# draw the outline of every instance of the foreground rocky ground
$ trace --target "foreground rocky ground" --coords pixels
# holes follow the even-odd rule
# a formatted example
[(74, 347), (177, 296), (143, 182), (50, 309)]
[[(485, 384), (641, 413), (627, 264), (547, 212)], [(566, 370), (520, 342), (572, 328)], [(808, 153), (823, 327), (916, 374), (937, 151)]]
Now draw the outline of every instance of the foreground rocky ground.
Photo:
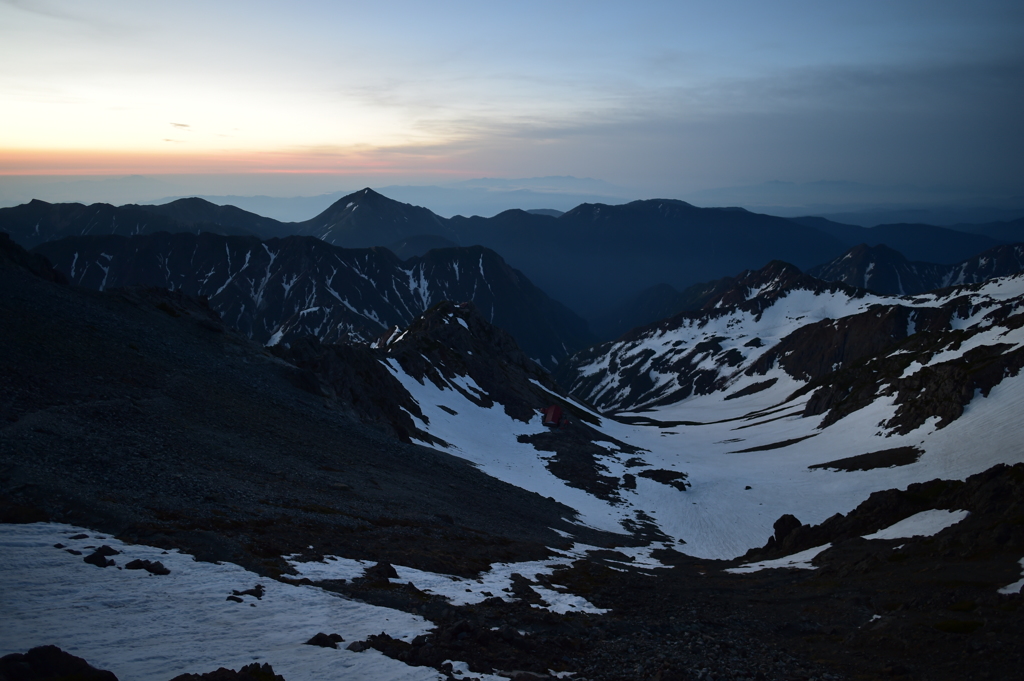
[[(422, 602), (410, 588), (367, 578), (347, 585), (324, 585), (358, 597), (427, 614), (439, 628), (416, 646), (374, 637), (369, 645), (410, 663), (429, 664), (452, 658), (468, 660), (475, 671), (520, 669), (541, 674), (568, 669), (587, 679), (877, 679), (1016, 679), (1024, 661), (1018, 643), (1024, 635), (1024, 612), (1021, 594), (1000, 594), (997, 590), (1020, 579), (1019, 557), (1024, 551), (1024, 465), (998, 467), (963, 483), (938, 481), (904, 490), (878, 493), (845, 517), (837, 517), (818, 527), (781, 528), (777, 549), (751, 553), (748, 559), (790, 553), (822, 539), (834, 545), (815, 560), (816, 570), (775, 569), (741, 575), (722, 572), (742, 561), (701, 561), (668, 551), (657, 554), (671, 569), (621, 571), (621, 564), (602, 564), (600, 559), (577, 562), (572, 568), (554, 573), (543, 585), (565, 587), (611, 612), (604, 615), (556, 615), (528, 607), (533, 594), (526, 583), (518, 586), (519, 604), (491, 602), (460, 608)], [(865, 540), (860, 537), (930, 507), (972, 510), (966, 520), (932, 537), (895, 540)]]
[[(551, 528), (569, 531), (586, 544), (613, 547), (617, 538), (573, 526), (570, 508), (487, 477), (457, 457), (402, 442), (391, 418), (373, 419), (375, 400), (387, 401), (387, 394), (310, 391), (308, 372), (235, 334), (198, 301), (154, 289), (92, 294), (63, 285), (41, 264), (10, 250), (0, 256), (0, 515), (2, 522), (60, 521), (90, 527), (134, 542), (184, 550), (204, 560), (229, 560), (274, 579), (295, 579), (282, 555), (302, 552), (310, 560), (331, 554), (472, 576), (493, 562), (539, 559), (569, 542)], [(382, 636), (343, 644), (375, 648), (404, 661), (445, 671), (445, 659), (465, 660), (473, 672), (530, 678), (571, 670), (577, 679), (1006, 679), (1020, 676), (1024, 619), (1020, 595), (996, 592), (1020, 578), (1024, 543), (1024, 466), (997, 468), (964, 482), (938, 482), (877, 494), (855, 511), (812, 528), (782, 521), (768, 546), (731, 563), (698, 560), (667, 550), (656, 555), (668, 569), (624, 569), (614, 548), (541, 579), (541, 586), (561, 585), (610, 613), (559, 615), (530, 606), (541, 599), (525, 578), (515, 581), (511, 604), (497, 599), (459, 607), (389, 579), (385, 564), (358, 579), (320, 585), (363, 600), (421, 614), (437, 625), (432, 633), (409, 644)], [(931, 538), (868, 541), (861, 537), (925, 509), (968, 509), (969, 518)], [(746, 575), (722, 572), (738, 563), (784, 555), (830, 542), (833, 546), (815, 559), (816, 570), (771, 570)]]

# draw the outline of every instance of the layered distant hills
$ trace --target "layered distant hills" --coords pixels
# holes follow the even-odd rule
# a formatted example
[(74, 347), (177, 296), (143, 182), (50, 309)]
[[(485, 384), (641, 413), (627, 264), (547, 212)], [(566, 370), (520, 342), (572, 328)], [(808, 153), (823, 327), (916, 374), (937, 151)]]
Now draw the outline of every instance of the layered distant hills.
[[(784, 219), (733, 208), (699, 208), (678, 200), (656, 199), (617, 205), (583, 204), (567, 212), (509, 210), (493, 217), (440, 217), (428, 209), (394, 201), (368, 188), (341, 198), (320, 214), (303, 222), (284, 223), (230, 206), (219, 206), (200, 199), (181, 199), (161, 206), (54, 204), (37, 201), (0, 211), (0, 229), (29, 249), (70, 236), (140, 236), (159, 232), (248, 236), (264, 239), (303, 236), (344, 248), (387, 247), (404, 260), (440, 248), (482, 246), (492, 250), (551, 297), (587, 319), (599, 338), (612, 338), (634, 327), (702, 304), (718, 281), (779, 259), (805, 270), (818, 266), (817, 275), (865, 287), (864, 276), (871, 273), (869, 288), (883, 293), (908, 293), (1006, 272), (1007, 254), (993, 259), (1004, 264), (957, 279), (950, 267), (1013, 239), (1023, 229), (1019, 221), (952, 229), (927, 225), (882, 225), (870, 229), (817, 218)], [(915, 271), (880, 260), (886, 246), (912, 264)], [(860, 243), (874, 248), (870, 256), (856, 255), (858, 271), (845, 253)], [(900, 267), (900, 282), (880, 272)]]
[(646, 289), (663, 283), (678, 290), (764, 265), (769, 260), (780, 259), (805, 269), (837, 258), (853, 246), (886, 244), (911, 260), (952, 264), (1011, 240), (1020, 228), (1015, 222), (972, 226), (976, 233), (928, 225), (882, 225), (870, 229), (817, 218), (786, 219), (736, 209), (696, 207), (676, 200), (637, 201), (619, 206), (586, 203), (563, 214), (510, 210), (491, 218), (465, 217), (443, 218), (424, 208), (392, 201), (367, 187), (339, 200), (322, 213), (302, 222), (280, 222), (229, 206), (218, 206), (199, 199), (183, 199), (160, 206), (51, 204), (39, 201), (0, 210), (0, 228), (27, 249), (65, 237), (92, 235), (143, 235), (160, 231), (211, 232), (264, 239), (307, 235), (344, 248), (388, 247), (406, 258), (442, 246), (483, 246), (498, 252), (508, 262), (553, 297), (593, 321)]

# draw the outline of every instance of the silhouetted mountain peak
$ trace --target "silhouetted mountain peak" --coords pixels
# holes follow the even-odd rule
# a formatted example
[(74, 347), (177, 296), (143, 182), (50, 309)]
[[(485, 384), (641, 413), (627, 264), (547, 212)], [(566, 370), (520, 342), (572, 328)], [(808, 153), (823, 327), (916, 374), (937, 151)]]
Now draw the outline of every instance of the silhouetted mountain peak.
[(315, 236), (331, 244), (358, 248), (384, 245), (394, 243), (411, 236), (430, 234), (442, 236), (457, 243), (458, 239), (444, 220), (426, 208), (403, 203), (387, 198), (368, 187), (341, 198), (311, 220), (297, 224), (301, 233)]

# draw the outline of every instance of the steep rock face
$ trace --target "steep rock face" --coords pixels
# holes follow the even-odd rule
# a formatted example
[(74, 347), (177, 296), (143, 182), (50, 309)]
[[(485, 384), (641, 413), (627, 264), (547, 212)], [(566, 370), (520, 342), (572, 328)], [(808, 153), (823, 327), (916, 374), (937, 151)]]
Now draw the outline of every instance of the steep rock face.
[(1024, 245), (1002, 245), (990, 249), (955, 265), (944, 265), (922, 262), (910, 262), (900, 253), (884, 245), (870, 246), (861, 244), (831, 262), (809, 269), (808, 274), (827, 281), (838, 281), (882, 294), (895, 295), (915, 295), (940, 288), (978, 283), (994, 278), (1014, 274), (1024, 269)]
[(585, 322), (551, 299), (491, 251), (481, 247), (436, 250), (403, 263), (387, 249), (341, 249), (309, 236), (261, 241), (253, 237), (229, 237), (212, 234), (160, 233), (136, 237), (82, 237), (44, 244), (37, 251), (49, 257), (73, 283), (99, 290), (135, 285), (158, 286), (208, 298), (226, 322), (260, 343), (276, 345), (312, 335), (326, 343), (373, 340), (391, 326), (404, 326), (439, 300), (473, 300), (491, 321), (513, 332), (530, 355), (551, 367), (570, 352), (585, 346), (591, 340)]

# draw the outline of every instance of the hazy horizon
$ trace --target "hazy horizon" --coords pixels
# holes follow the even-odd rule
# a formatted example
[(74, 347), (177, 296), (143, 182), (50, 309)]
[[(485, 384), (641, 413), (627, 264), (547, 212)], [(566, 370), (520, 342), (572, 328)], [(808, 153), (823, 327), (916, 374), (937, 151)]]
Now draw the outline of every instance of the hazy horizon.
[(509, 209), (553, 209), (565, 212), (583, 203), (619, 204), (642, 199), (680, 199), (701, 207), (741, 207), (751, 211), (786, 217), (818, 215), (865, 226), (889, 222), (927, 222), (940, 225), (999, 221), (1024, 217), (1024, 197), (958, 192), (941, 187), (885, 186), (829, 181), (805, 183), (767, 182), (756, 185), (716, 188), (674, 196), (662, 195), (613, 184), (598, 179), (555, 176), (532, 178), (485, 178), (431, 183), (398, 177), (393, 184), (376, 183), (373, 178), (344, 178), (297, 175), (271, 176), (231, 175), (197, 176), (182, 175), (154, 176), (137, 175), (106, 177), (82, 176), (0, 176), (0, 208), (14, 206), (38, 199), (52, 203), (164, 203), (182, 197), (198, 196), (218, 204), (233, 205), (257, 214), (287, 222), (308, 220), (343, 196), (368, 186), (394, 200), (426, 207), (444, 218), (459, 214), (489, 217)]
[[(0, 0), (0, 183), (17, 184), (29, 176), (150, 176), (206, 179), (202, 187), (160, 192), (141, 201), (179, 194), (292, 196), (321, 194), (363, 186), (445, 185), (474, 178), (592, 177), (629, 190), (630, 198), (679, 197), (781, 181), (802, 185), (830, 181), (882, 187), (942, 188), (956, 200), (1024, 195), (1024, 40), (1024, 5), (1008, 0), (988, 0), (970, 4), (916, 0), (830, 5), (794, 0), (768, 4), (747, 0), (711, 3), (528, 2), (501, 7), (449, 0), (429, 5), (400, 0), (357, 6), (309, 0), (279, 6), (227, 0), (217, 3), (98, 0), (85, 6), (46, 0)], [(909, 204), (914, 190), (889, 202)]]

